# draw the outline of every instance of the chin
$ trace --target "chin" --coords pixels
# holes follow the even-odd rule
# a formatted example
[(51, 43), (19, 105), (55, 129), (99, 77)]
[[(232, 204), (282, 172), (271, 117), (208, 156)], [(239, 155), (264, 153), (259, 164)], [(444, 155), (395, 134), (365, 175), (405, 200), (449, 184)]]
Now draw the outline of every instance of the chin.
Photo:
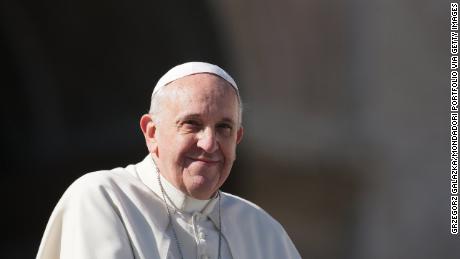
[(194, 175), (196, 176), (191, 176), (191, 179), (188, 179), (189, 181), (188, 189), (192, 197), (199, 199), (209, 199), (212, 194), (217, 190), (217, 181), (213, 179), (208, 179), (207, 177), (200, 175)]

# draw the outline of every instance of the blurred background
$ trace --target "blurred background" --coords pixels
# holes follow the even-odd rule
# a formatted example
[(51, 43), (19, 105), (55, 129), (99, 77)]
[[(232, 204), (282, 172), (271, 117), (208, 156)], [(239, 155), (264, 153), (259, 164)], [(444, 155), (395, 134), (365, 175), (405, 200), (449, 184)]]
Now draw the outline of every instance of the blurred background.
[(304, 258), (377, 258), (460, 258), (460, 237), (450, 235), (450, 173), (449, 124), (450, 6), (448, 1), (304, 0), (163, 1), (83, 0), (16, 1), (1, 1), (0, 44), (2, 69), (1, 86), (1, 153), (2, 230), (0, 258), (33, 258), (52, 210), (65, 189), (78, 177), (90, 171), (113, 168), (141, 161), (147, 153), (138, 123), (140, 116), (148, 110), (149, 100), (154, 84), (169, 68), (182, 62), (200, 60), (218, 64), (229, 72), (238, 82), (245, 105), (245, 138), (238, 150), (238, 158), (231, 176), (224, 189), (257, 203), (281, 222)]

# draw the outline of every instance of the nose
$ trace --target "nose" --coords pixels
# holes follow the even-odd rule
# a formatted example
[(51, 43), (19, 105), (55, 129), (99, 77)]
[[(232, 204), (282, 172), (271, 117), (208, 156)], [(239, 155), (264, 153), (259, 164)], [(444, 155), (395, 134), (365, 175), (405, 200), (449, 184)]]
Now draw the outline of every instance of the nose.
[(217, 140), (215, 131), (208, 127), (203, 130), (199, 133), (198, 139), (197, 146), (204, 150), (205, 152), (210, 153), (214, 153), (218, 148)]

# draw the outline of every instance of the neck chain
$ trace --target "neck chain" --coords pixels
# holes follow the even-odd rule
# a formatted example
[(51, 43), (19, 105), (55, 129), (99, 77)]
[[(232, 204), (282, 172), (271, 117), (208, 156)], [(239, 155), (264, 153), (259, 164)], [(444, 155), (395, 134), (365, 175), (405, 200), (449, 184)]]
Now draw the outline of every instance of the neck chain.
[[(172, 227), (174, 239), (179, 252), (180, 258), (184, 259), (184, 258), (179, 240), (174, 226), (174, 222), (172, 216), (172, 214), (168, 205), (167, 204), (165, 191), (161, 181), (159, 172), (157, 166), (157, 178), (162, 194), (164, 203), (168, 216), (170, 222)], [(217, 191), (218, 199), (218, 213), (219, 221), (218, 226), (219, 224), (218, 232), (219, 236), (218, 245), (218, 259), (221, 259), (221, 239), (222, 235), (221, 230), (221, 195), (219, 190)]]

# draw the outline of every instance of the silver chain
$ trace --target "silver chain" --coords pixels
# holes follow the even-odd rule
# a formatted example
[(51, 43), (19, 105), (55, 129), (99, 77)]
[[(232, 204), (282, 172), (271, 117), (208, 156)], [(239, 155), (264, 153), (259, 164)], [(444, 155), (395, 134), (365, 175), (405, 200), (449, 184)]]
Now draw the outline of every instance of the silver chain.
[[(181, 258), (184, 259), (184, 258), (179, 240), (174, 226), (174, 223), (171, 212), (168, 205), (167, 204), (165, 191), (161, 181), (159, 172), (157, 166), (157, 178), (162, 194), (164, 203), (168, 216), (170, 222), (172, 227), (173, 232), (173, 236)], [(222, 237), (221, 228), (221, 195), (219, 189), (218, 192), (218, 208), (219, 226), (218, 230), (219, 234), (218, 247), (218, 259), (221, 259), (221, 235)]]

